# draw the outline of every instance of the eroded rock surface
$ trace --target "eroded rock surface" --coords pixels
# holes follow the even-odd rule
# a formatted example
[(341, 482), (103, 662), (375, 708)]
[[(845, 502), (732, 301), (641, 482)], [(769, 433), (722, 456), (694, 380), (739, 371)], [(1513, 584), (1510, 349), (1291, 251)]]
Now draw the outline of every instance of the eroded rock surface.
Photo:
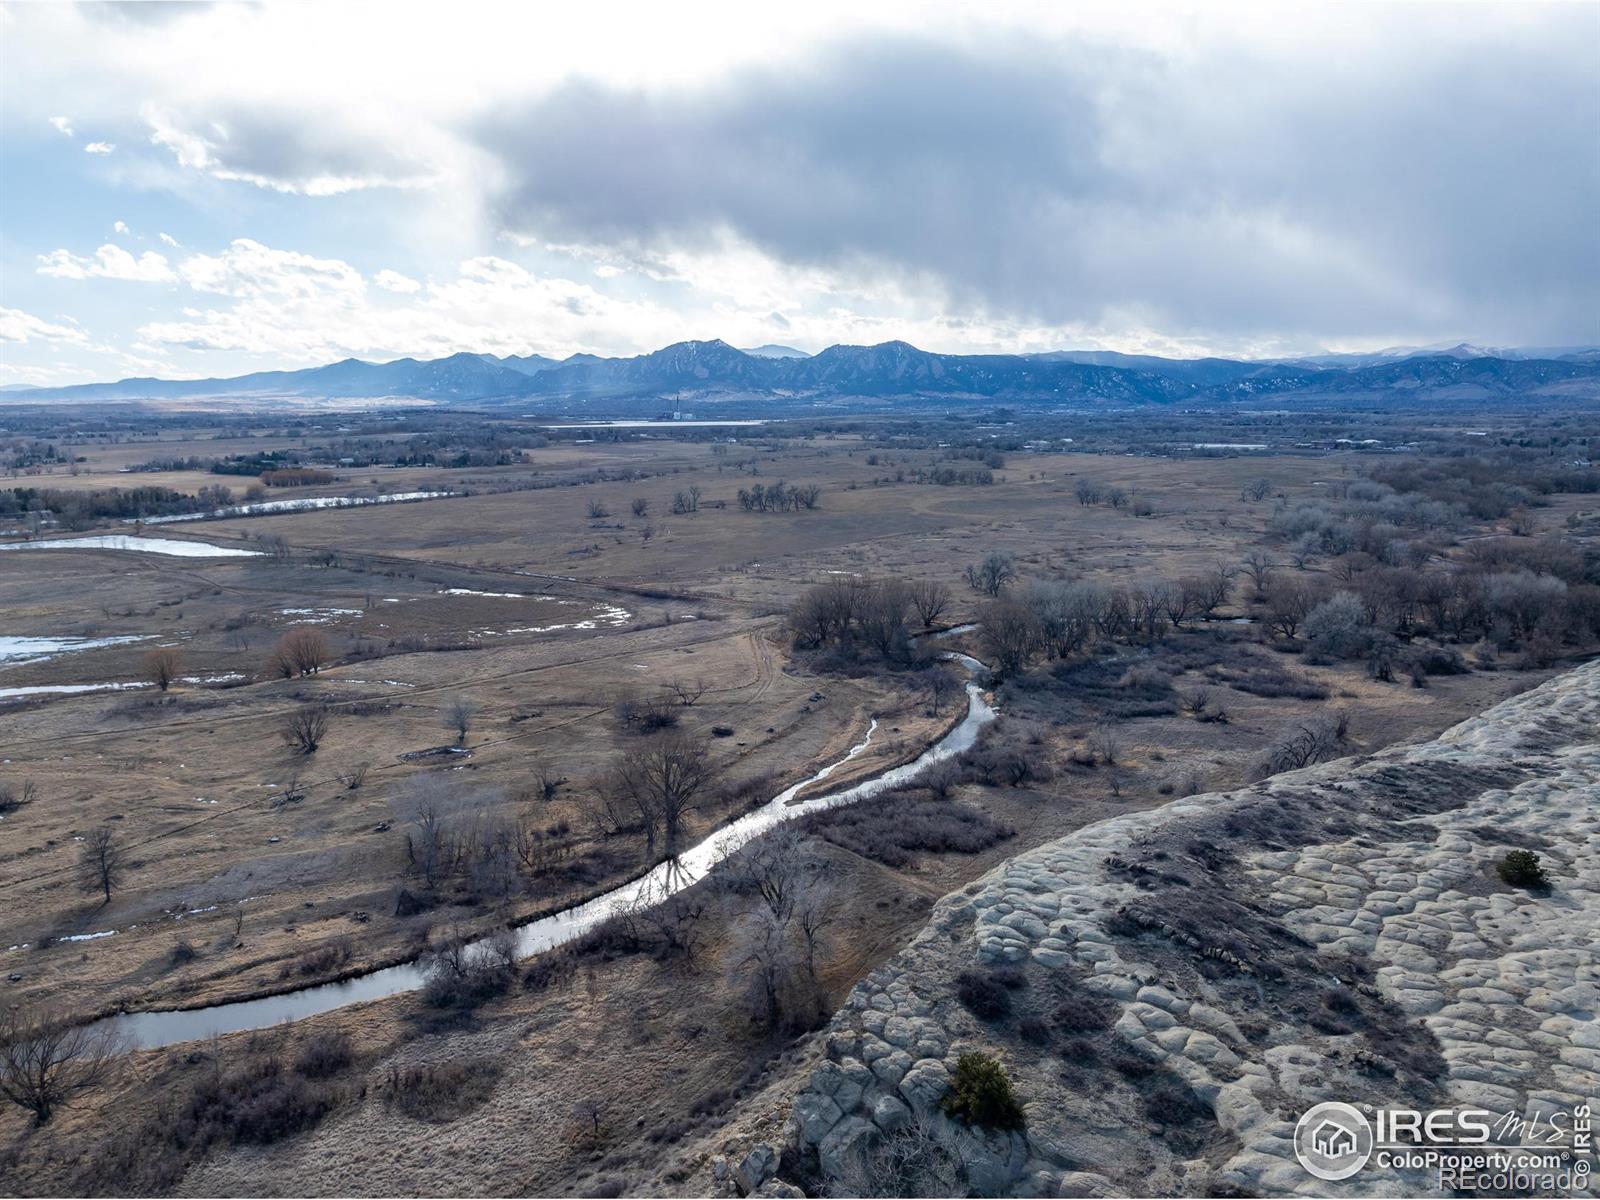
[[(1320, 1100), (1432, 1106), (1471, 1105), (1527, 1115), (1600, 1100), (1600, 664), (1588, 664), (1453, 728), (1433, 742), (1292, 773), (1237, 792), (1205, 795), (1104, 822), (1010, 860), (964, 891), (943, 900), (914, 944), (858, 985), (826, 1034), (826, 1058), (796, 1099), (789, 1124), (796, 1174), (814, 1190), (864, 1190), (867, 1172), (947, 1172), (973, 1194), (1063, 1195), (1197, 1193), (1415, 1194), (1429, 1180), (1369, 1168), (1345, 1184), (1316, 1181), (1297, 1164), (1290, 1141), (1298, 1114)], [(940, 1106), (962, 1050), (998, 1054), (1028, 1108), (1028, 1135), (977, 1134), (945, 1118)], [(1524, 846), (1542, 855), (1554, 885), (1542, 895), (1504, 885), (1493, 868), (1507, 850)], [(1001, 981), (1009, 1013), (981, 1021), (956, 996), (962, 971)], [(927, 1144), (942, 1145), (945, 1162), (927, 1162)]]

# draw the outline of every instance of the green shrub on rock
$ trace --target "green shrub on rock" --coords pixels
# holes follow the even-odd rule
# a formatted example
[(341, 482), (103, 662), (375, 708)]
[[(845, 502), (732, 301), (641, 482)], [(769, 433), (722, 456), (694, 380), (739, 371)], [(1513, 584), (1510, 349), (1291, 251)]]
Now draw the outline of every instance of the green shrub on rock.
[(971, 1125), (994, 1130), (1021, 1130), (1027, 1123), (1022, 1105), (1016, 1097), (1002, 1065), (994, 1058), (979, 1051), (960, 1054), (950, 1089), (942, 1102), (946, 1113)]
[(1549, 886), (1550, 880), (1540, 863), (1540, 855), (1527, 849), (1510, 850), (1497, 866), (1497, 871), (1502, 880), (1513, 886), (1528, 888), (1541, 888)]

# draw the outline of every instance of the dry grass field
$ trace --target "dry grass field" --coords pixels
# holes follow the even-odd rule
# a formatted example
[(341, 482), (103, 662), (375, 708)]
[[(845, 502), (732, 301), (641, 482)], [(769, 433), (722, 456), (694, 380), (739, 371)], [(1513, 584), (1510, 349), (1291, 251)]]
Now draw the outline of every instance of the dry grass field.
[[(684, 823), (687, 844), (843, 755), (878, 721), (871, 746), (828, 782), (842, 784), (914, 758), (953, 718), (930, 710), (923, 673), (866, 662), (845, 667), (797, 644), (784, 616), (807, 589), (845, 580), (937, 580), (951, 597), (935, 624), (956, 627), (989, 612), (964, 571), (989, 554), (1009, 555), (1022, 585), (1077, 579), (1117, 587), (1200, 574), (1272, 543), (1279, 573), (1333, 580), (1331, 559), (1288, 568), (1274, 513), (1342, 491), (1372, 464), (1353, 452), (1217, 458), (1009, 451), (985, 487), (914, 482), (931, 451), (875, 432), (773, 427), (735, 442), (660, 437), (528, 444), (506, 466), (340, 467), (315, 487), (272, 488), (268, 500), (423, 491), (458, 493), (425, 501), (144, 526), (140, 533), (259, 553), (233, 558), (72, 549), (0, 550), (0, 639), (103, 639), (0, 661), (0, 784), (36, 791), (0, 820), (0, 962), (10, 1002), (75, 1020), (119, 1010), (188, 1007), (288, 990), (410, 959), (453, 928), (483, 932), (572, 904), (635, 876), (653, 861), (643, 830), (606, 828), (601, 811), (618, 763), (652, 738), (627, 724), (628, 706), (660, 700), (676, 733), (703, 739), (713, 780)], [(735, 1100), (806, 1056), (805, 1021), (771, 1029), (751, 1019), (739, 955), (752, 901), (712, 878), (697, 888), (694, 952), (668, 955), (602, 938), (467, 1010), (434, 1011), (415, 993), (339, 1010), (278, 1030), (131, 1054), (117, 1077), (36, 1130), (18, 1109), (0, 1114), (0, 1179), (6, 1192), (177, 1191), (187, 1194), (693, 1194)], [(1111, 646), (1060, 685), (999, 687), (996, 745), (1022, 745), (1036, 773), (1011, 783), (964, 773), (939, 800), (914, 792), (905, 804), (953, 806), (989, 832), (981, 844), (874, 848), (903, 834), (892, 819), (813, 817), (805, 835), (831, 904), (818, 970), (819, 1014), (919, 929), (932, 901), (1014, 854), (1112, 814), (1248, 782), (1266, 746), (1338, 709), (1343, 755), (1428, 736), (1559, 669), (1510, 655), (1419, 684), (1373, 677), (1361, 661), (1302, 657), (1238, 578), (1227, 603), (1158, 641)], [(148, 1124), (215, 1074), (292, 1062), (318, 1034), (351, 1040), (315, 1116), (272, 1134), (168, 1145)], [(491, 902), (474, 881), (419, 905), (411, 804), (420, 785), (468, 796), (482, 819), (531, 827), (554, 856)], [(317, 445), (263, 430), (249, 439), (228, 428), (164, 430), (158, 442), (82, 442), (76, 469), (13, 482), (83, 492), (137, 485), (191, 492), (220, 478), (199, 470), (126, 472), (153, 457), (220, 456)], [(746, 512), (739, 491), (782, 481), (821, 488), (815, 510)], [(122, 863), (109, 899), (82, 880), (84, 845), (97, 829), (111, 829)], [(1592, 530), (1592, 497), (1558, 494), (1522, 537)], [(326, 666), (287, 678), (271, 666), (280, 639), (310, 631), (325, 642)], [(288, 722), (314, 709), (327, 724), (311, 754), (286, 742)], [(1141, 666), (1161, 672), (1159, 704), (1118, 707)], [(1124, 505), (1079, 503), (1084, 479), (1125, 490)], [(169, 689), (154, 686), (153, 653), (178, 653)], [(1491, 520), (1461, 532), (1446, 557), (1503, 528)], [(990, 656), (981, 629), (940, 646)], [(1213, 696), (1206, 717), (1174, 699), (1200, 689)], [(573, 1116), (586, 1099), (605, 1102), (599, 1121)], [(1095, 752), (1114, 724), (1117, 761)], [(108, 521), (86, 533), (136, 532)]]

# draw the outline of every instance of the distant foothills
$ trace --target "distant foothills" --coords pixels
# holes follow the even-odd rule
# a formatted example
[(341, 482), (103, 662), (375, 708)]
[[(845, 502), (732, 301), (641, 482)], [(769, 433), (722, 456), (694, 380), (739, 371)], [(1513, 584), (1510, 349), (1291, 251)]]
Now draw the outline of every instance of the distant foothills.
[(720, 340), (681, 342), (635, 357), (605, 358), (578, 353), (564, 359), (460, 353), (432, 360), (405, 358), (383, 364), (350, 359), (311, 369), (262, 372), (224, 379), (174, 380), (144, 378), (53, 388), (6, 388), (6, 403), (160, 401), (217, 397), (293, 401), (316, 399), (415, 399), (434, 403), (492, 406), (540, 401), (635, 400), (651, 397), (685, 401), (869, 398), (977, 399), (1035, 404), (1123, 405), (1228, 402), (1338, 395), (1354, 400), (1425, 396), (1443, 401), (1519, 396), (1600, 400), (1600, 347), (1485, 350), (1467, 345), (1265, 361), (1217, 358), (1175, 359), (1101, 351), (1064, 351), (1018, 355), (960, 355), (929, 353), (899, 340), (871, 346), (835, 345), (813, 355), (779, 345), (740, 350)]

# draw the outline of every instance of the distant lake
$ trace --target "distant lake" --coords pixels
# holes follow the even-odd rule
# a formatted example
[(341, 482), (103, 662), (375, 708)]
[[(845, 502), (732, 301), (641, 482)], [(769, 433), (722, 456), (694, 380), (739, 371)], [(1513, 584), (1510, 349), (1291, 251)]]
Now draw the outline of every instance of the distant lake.
[(651, 428), (661, 428), (666, 429), (684, 427), (707, 426), (723, 427), (732, 426), (761, 426), (770, 422), (756, 419), (732, 420), (678, 420), (668, 421), (635, 419), (597, 422), (547, 424), (540, 427), (547, 429)]

